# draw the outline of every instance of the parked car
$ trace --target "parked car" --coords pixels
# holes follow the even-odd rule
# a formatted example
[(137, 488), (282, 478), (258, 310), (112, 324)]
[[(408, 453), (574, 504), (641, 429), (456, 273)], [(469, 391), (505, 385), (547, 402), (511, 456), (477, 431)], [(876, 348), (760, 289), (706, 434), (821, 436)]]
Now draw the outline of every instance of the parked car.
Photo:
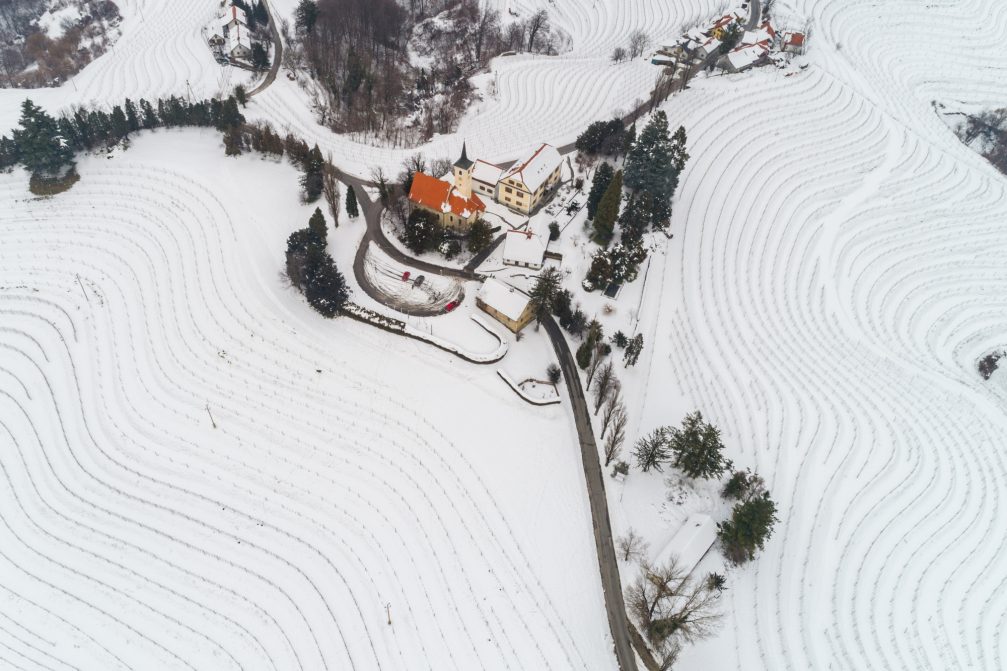
[(423, 285), (425, 279), (425, 275), (420, 275), (415, 279), (414, 283), (414, 287), (419, 287)]
[(457, 302), (453, 301), (450, 301), (446, 306), (445, 310), (446, 312), (450, 312), (454, 310), (457, 306)]
[(404, 282), (409, 280), (411, 273), (411, 272), (407, 270), (407, 271), (403, 272), (401, 279)]

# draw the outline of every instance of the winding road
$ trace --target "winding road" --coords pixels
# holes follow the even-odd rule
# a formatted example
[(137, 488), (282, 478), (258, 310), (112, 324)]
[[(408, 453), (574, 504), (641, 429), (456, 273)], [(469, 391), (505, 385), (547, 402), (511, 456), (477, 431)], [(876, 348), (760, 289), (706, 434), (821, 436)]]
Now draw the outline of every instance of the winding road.
[[(658, 666), (642, 638), (627, 618), (617, 558), (614, 546), (603, 475), (588, 408), (575, 360), (560, 327), (550, 316), (543, 323), (562, 369), (575, 420), (588, 494), (605, 605), (615, 653), (621, 671), (638, 671), (634, 645), (650, 671), (657, 671)], [(474, 271), (503, 240), (503, 235), (462, 269), (447, 267), (414, 258), (402, 252), (387, 237), (380, 223), (384, 207), (378, 199), (372, 200), (366, 188), (376, 186), (376, 182), (340, 170), (340, 179), (345, 185), (353, 187), (367, 228), (355, 255), (353, 269), (355, 280), (366, 294), (383, 305), (412, 316), (432, 316), (442, 313), (442, 308), (417, 308), (398, 305), (371, 283), (365, 271), (365, 260), (371, 241), (395, 261), (421, 272), (453, 277), (467, 281), (478, 281), (483, 277)], [(622, 118), (625, 124), (632, 124), (651, 111), (671, 94), (684, 89), (691, 77), (714, 63), (721, 54), (715, 53), (689, 68), (687, 76), (677, 79), (662, 94), (654, 94)], [(282, 40), (276, 27), (276, 21), (267, 3), (270, 14), (270, 28), (274, 44), (274, 56), (271, 68), (264, 81), (248, 95), (253, 96), (268, 88), (276, 78), (282, 58)], [(750, 14), (744, 30), (752, 30), (761, 20), (761, 0), (750, 0)], [(562, 155), (569, 155), (577, 149), (572, 141), (557, 148)], [(498, 164), (507, 167), (515, 161), (509, 160)]]

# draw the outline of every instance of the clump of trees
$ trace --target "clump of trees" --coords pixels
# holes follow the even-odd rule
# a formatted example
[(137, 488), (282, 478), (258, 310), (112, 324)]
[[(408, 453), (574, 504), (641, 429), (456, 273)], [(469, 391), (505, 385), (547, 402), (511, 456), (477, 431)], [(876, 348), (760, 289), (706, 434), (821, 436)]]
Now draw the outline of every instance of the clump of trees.
[(632, 142), (632, 132), (626, 129), (624, 122), (620, 119), (616, 118), (609, 121), (599, 121), (591, 123), (585, 131), (580, 134), (576, 140), (575, 146), (578, 151), (590, 155), (617, 156), (626, 152)]
[(668, 226), (671, 214), (671, 201), (677, 188), (680, 176), (689, 157), (686, 148), (687, 137), (684, 127), (679, 127), (674, 136), (670, 136), (667, 115), (662, 111), (656, 111), (651, 118), (627, 154), (624, 179), (626, 187), (637, 193), (647, 192), (651, 198), (650, 223), (654, 229), (663, 229)]
[(1001, 172), (1007, 175), (1007, 108), (990, 110), (976, 114), (966, 115), (966, 119), (956, 130), (957, 135), (966, 144), (974, 148)]
[(310, 219), (307, 227), (294, 232), (288, 238), (286, 254), (286, 273), (292, 284), (303, 293), (311, 306), (318, 312), (328, 318), (336, 316), (348, 300), (349, 292), (345, 280), (327, 251), (327, 225), (323, 213), (317, 207)]
[(76, 152), (111, 147), (127, 139), (131, 133), (144, 129), (181, 126), (214, 127), (224, 132), (225, 148), (230, 155), (233, 144), (239, 145), (235, 152), (240, 153), (242, 126), (244, 121), (235, 98), (203, 100), (191, 103), (175, 96), (152, 103), (142, 99), (137, 103), (129, 99), (108, 109), (89, 109), (80, 107), (55, 119), (29, 99), (23, 101), (19, 125), (10, 137), (0, 137), (0, 169), (21, 163), (38, 180), (54, 179), (71, 169)]
[[(545, 9), (504, 27), (498, 12), (479, 0), (413, 0), (405, 4), (392, 0), (300, 0), (295, 13), (296, 40), (291, 40), (291, 65), (303, 58), (317, 86), (321, 122), (336, 131), (368, 134), (400, 146), (425, 141), (437, 133), (450, 133), (475, 93), (468, 79), (492, 59), (507, 50), (554, 54), (559, 47), (558, 34), (552, 29)], [(411, 63), (410, 54), (430, 57), (422, 68)]]
[(704, 639), (714, 632), (721, 617), (718, 606), (721, 591), (707, 579), (691, 579), (686, 571), (674, 559), (663, 566), (656, 566), (645, 560), (640, 561), (638, 578), (626, 589), (626, 603), (630, 612), (641, 626), (648, 640), (660, 654), (662, 668), (670, 668), (684, 644)]
[(645, 472), (653, 468), (658, 471), (662, 471), (665, 464), (679, 469), (690, 478), (699, 479), (719, 478), (723, 473), (731, 468), (732, 464), (723, 454), (724, 447), (720, 437), (719, 429), (704, 421), (701, 412), (697, 411), (686, 415), (681, 427), (666, 426), (657, 428), (637, 441), (634, 452), (638, 467)]
[(65, 81), (107, 50), (112, 43), (112, 29), (121, 19), (116, 3), (111, 0), (95, 0), (80, 3), (81, 17), (71, 23), (64, 19), (61, 34), (51, 39), (38, 25), (38, 20), (53, 4), (39, 0), (6, 0), (0, 3), (0, 86), (7, 88), (31, 88), (55, 85)]

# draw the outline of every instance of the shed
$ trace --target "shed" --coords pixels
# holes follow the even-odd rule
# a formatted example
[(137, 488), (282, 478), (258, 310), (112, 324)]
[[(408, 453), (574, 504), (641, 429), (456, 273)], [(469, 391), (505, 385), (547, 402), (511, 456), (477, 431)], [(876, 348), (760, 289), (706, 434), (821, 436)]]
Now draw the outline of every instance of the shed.
[(548, 242), (543, 237), (533, 230), (518, 231), (512, 230), (507, 233), (504, 241), (503, 260), (504, 264), (529, 268), (537, 270), (542, 268)]
[(709, 515), (698, 513), (693, 513), (669, 542), (657, 557), (656, 563), (660, 565), (669, 561), (672, 557), (676, 557), (680, 568), (687, 573), (691, 573), (715, 542), (717, 538), (717, 525)]

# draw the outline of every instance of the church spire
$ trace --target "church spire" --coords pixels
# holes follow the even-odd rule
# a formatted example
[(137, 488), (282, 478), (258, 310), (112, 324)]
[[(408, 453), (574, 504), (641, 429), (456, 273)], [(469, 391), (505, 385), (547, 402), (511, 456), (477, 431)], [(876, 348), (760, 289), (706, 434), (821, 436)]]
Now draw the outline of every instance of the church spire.
[(463, 170), (467, 170), (473, 165), (472, 161), (468, 159), (467, 154), (466, 144), (463, 140), (463, 146), (461, 155), (458, 160), (454, 164), (454, 166), (462, 169)]

